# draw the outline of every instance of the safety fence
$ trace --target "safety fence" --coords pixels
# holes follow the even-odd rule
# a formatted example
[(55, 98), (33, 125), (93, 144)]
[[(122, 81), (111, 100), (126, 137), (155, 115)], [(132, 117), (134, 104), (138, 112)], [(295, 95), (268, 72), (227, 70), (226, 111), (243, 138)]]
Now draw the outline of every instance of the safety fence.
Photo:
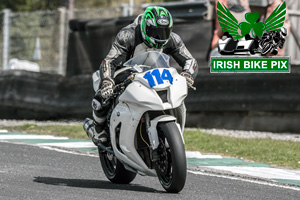
[[(289, 13), (289, 18), (291, 22), (291, 26), (290, 33), (288, 37), (285, 46), (286, 44), (286, 55), (287, 55), (291, 56), (291, 60), (293, 64), (295, 64), (300, 65), (300, 22), (300, 11), (298, 10), (290, 10)], [(299, 4), (299, 10), (300, 8), (300, 2)]]
[(3, 61), (3, 57), (2, 59), (3, 55), (3, 18), (4, 14), (2, 10), (0, 13), (0, 67), (1, 65), (0, 69), (1, 69), (3, 65), (2, 66)]
[(62, 38), (59, 34), (63, 34), (60, 29), (60, 24), (64, 21), (61, 21), (61, 11), (49, 11), (27, 12), (12, 12), (6, 8), (1, 14), (1, 39), (1, 65), (3, 70), (17, 68), (19, 62), (26, 63), (28, 68), (38, 65), (42, 72), (43, 71), (56, 72), (58, 64), (59, 50), (59, 43)]
[[(62, 74), (66, 74), (67, 58), (67, 51), (69, 31), (69, 20), (72, 18), (84, 20), (87, 19), (110, 19), (122, 16), (136, 15), (142, 12), (142, 7), (138, 6), (131, 8), (125, 3), (120, 6), (107, 8), (93, 9), (75, 9), (72, 12), (63, 8), (53, 11), (19, 12), (13, 12), (9, 10), (4, 10), (0, 11), (0, 69), (15, 69), (27, 67), (34, 71), (48, 72)], [(290, 55), (292, 64), (300, 64), (300, 10), (300, 4), (298, 1), (288, 2), (291, 25), (291, 31), (286, 42), (286, 55)], [(209, 39), (205, 43), (209, 44)], [(185, 37), (183, 32), (182, 38)]]
[(4, 70), (9, 69), (29, 68), (33, 71), (37, 71), (64, 74), (65, 73), (67, 44), (69, 31), (68, 24), (70, 18), (87, 19), (98, 19), (119, 17), (122, 16), (127, 16), (135, 12), (140, 8), (129, 9), (128, 5), (123, 4), (122, 6), (96, 9), (76, 9), (71, 12), (63, 8), (53, 11), (18, 12), (13, 12), (7, 9), (0, 11), (0, 69)]

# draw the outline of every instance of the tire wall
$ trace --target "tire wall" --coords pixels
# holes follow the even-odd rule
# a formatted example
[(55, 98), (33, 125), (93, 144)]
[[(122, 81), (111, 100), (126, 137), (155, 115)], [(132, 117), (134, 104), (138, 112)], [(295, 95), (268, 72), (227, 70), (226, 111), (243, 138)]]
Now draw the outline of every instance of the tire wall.
[(186, 106), (188, 111), (187, 124), (193, 127), (235, 129), (280, 132), (300, 132), (300, 92), (299, 88), (300, 80), (300, 74), (296, 72), (297, 66), (291, 66), (292, 70), (295, 69), (293, 73), (287, 74), (276, 73), (272, 74), (265, 73), (261, 74), (242, 74), (238, 73), (228, 74), (210, 74), (208, 69), (200, 69), (195, 84), (197, 91), (188, 90), (190, 93), (186, 102)]
[(47, 74), (22, 71), (12, 71), (5, 71), (0, 74), (0, 119), (30, 119), (43, 120), (66, 119), (83, 119), (88, 116), (91, 116), (91, 100), (94, 94), (92, 86), (91, 76), (87, 75), (75, 76), (67, 78), (59, 75)]

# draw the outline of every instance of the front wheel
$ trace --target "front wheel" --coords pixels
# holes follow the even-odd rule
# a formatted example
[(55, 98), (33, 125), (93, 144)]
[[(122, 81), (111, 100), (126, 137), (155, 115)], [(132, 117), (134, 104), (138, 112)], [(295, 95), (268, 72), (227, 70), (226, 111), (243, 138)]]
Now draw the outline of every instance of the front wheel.
[(172, 193), (176, 193), (180, 192), (183, 188), (185, 184), (187, 171), (186, 158), (184, 146), (182, 138), (179, 130), (174, 122), (168, 122), (166, 123), (159, 123), (157, 129), (160, 143), (157, 149), (158, 160), (155, 167), (159, 180), (164, 189), (168, 192)]
[(123, 184), (127, 184), (131, 182), (136, 176), (136, 173), (126, 170), (124, 166), (114, 155), (107, 152), (102, 152), (102, 150), (98, 148), (100, 160), (103, 170), (106, 176), (111, 182), (116, 183)]

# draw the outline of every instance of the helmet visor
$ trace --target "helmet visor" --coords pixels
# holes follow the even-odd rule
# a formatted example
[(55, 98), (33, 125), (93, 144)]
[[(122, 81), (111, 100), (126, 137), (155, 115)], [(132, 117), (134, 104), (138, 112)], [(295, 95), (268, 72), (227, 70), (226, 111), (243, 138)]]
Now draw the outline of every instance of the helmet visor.
[(164, 40), (168, 40), (171, 32), (171, 28), (167, 27), (159, 27), (147, 26), (146, 30), (146, 34), (150, 37), (154, 38), (154, 39), (163, 41)]

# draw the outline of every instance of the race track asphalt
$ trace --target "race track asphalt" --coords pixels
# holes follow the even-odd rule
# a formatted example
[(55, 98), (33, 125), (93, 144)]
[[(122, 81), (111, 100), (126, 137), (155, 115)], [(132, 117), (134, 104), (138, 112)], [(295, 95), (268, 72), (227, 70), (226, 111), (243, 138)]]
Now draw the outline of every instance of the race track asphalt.
[(79, 155), (53, 151), (34, 146), (4, 142), (0, 142), (0, 200), (19, 199), (38, 199), (36, 200), (59, 199), (85, 200), (94, 199), (162, 199), (166, 200), (183, 199), (187, 199), (191, 200), (198, 199), (218, 200), (223, 199), (229, 200), (254, 199), (269, 199), (274, 200), (300, 199), (300, 190), (268, 185), (259, 184), (240, 180), (234, 180), (226, 178), (188, 173), (187, 181), (184, 189), (178, 194), (169, 194), (165, 192), (156, 177), (145, 177), (138, 175), (134, 181), (128, 185), (123, 185), (110, 183), (106, 178), (103, 172), (98, 158), (85, 155)]

